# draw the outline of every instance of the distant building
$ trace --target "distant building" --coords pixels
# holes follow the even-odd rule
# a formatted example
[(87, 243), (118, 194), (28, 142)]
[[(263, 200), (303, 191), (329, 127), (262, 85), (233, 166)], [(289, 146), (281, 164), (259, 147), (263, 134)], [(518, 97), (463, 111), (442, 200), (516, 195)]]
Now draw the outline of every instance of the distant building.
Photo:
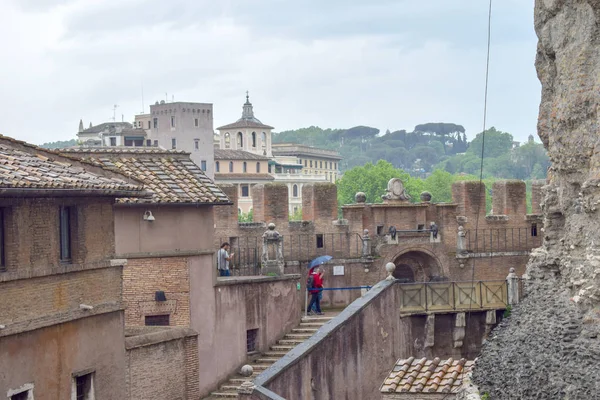
[(103, 123), (95, 126), (91, 126), (87, 129), (83, 129), (83, 122), (80, 120), (77, 136), (79, 141), (82, 146), (92, 147), (103, 146), (122, 146), (139, 147), (151, 144), (146, 142), (147, 138), (146, 131), (134, 127), (131, 123), (125, 122), (113, 122)]
[(302, 208), (302, 188), (305, 183), (322, 182), (326, 181), (335, 182), (337, 178), (338, 165), (341, 158), (337, 152), (296, 144), (272, 144), (272, 133), (273, 127), (263, 123), (255, 117), (252, 104), (247, 93), (243, 108), (242, 117), (235, 122), (217, 128), (219, 134), (214, 138), (215, 154), (215, 182), (233, 184), (238, 187), (239, 203), (239, 211), (248, 212), (252, 207), (252, 199), (251, 188), (256, 184), (274, 181), (287, 184), (289, 193), (289, 212), (294, 213)]

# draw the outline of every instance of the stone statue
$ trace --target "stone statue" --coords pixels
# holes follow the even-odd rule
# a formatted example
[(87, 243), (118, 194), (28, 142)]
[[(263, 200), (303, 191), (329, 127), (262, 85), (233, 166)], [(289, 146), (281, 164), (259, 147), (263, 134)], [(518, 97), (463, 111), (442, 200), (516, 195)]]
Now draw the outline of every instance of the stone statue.
[(392, 178), (388, 183), (386, 194), (381, 196), (383, 200), (394, 201), (409, 201), (411, 197), (407, 194), (402, 181), (398, 178)]
[(466, 247), (466, 233), (464, 230), (463, 226), (459, 226), (458, 228), (457, 247), (457, 251), (459, 254), (463, 254), (467, 252)]
[(389, 234), (392, 240), (396, 240), (397, 230), (395, 226), (390, 226), (389, 230)]
[(437, 239), (439, 230), (438, 226), (434, 223), (436, 222), (431, 222), (430, 224), (430, 228), (432, 235), (433, 239)]
[[(268, 230), (263, 235), (263, 245), (261, 261), (262, 265), (262, 272), (266, 274), (272, 272), (276, 273), (278, 275), (283, 275), (285, 263), (283, 253), (283, 238), (275, 228), (275, 224), (271, 223), (268, 226)], [(270, 260), (269, 249), (273, 250), (275, 258)]]

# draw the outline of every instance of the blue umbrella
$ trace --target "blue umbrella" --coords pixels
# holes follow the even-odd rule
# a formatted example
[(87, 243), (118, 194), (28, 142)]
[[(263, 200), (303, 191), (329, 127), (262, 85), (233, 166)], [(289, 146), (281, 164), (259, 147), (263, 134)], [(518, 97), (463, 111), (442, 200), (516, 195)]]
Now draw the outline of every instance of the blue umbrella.
[(327, 255), (323, 256), (320, 256), (311, 261), (309, 265), (308, 266), (309, 269), (324, 263), (332, 259), (334, 257)]

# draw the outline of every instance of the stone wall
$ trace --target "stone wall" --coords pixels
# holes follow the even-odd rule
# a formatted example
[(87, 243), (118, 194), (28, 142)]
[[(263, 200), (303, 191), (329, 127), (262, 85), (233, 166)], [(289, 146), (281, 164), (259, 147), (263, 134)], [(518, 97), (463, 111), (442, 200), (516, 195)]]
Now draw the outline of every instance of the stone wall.
[(548, 151), (552, 164), (542, 206), (545, 234), (544, 246), (533, 252), (527, 270), (530, 280), (526, 289), (527, 297), (497, 329), (492, 339), (485, 345), (472, 377), (482, 393), (488, 393), (492, 399), (534, 398), (539, 399), (596, 399), (600, 390), (600, 371), (597, 367), (600, 360), (600, 257), (596, 248), (600, 240), (598, 205), (600, 194), (598, 138), (598, 117), (600, 94), (597, 78), (600, 74), (600, 0), (564, 1), (537, 0), (535, 6), (535, 28), (539, 39), (536, 66), (542, 86), (542, 96), (538, 125), (538, 133)]
[[(437, 314), (433, 317), (422, 315), (399, 317), (393, 310), (397, 310), (401, 296), (400, 286), (396, 282), (386, 280), (379, 283), (361, 298), (356, 300), (309, 339), (295, 348), (294, 352), (288, 354), (255, 379), (255, 383), (286, 399), (335, 399), (339, 398), (360, 400), (380, 398), (379, 388), (395, 363), (400, 358), (417, 357), (466, 358), (473, 359), (481, 347), (482, 339), (486, 333), (486, 312), (475, 312), (466, 319), (466, 333), (461, 346), (455, 346), (454, 337), (457, 313)], [(257, 392), (253, 398), (278, 398), (274, 396), (259, 396)], [(431, 330), (426, 329), (426, 325), (432, 326)]]
[(127, 395), (129, 400), (165, 399), (197, 400), (199, 398), (198, 369), (197, 333), (189, 328), (148, 328), (127, 329), (125, 342), (127, 362)]

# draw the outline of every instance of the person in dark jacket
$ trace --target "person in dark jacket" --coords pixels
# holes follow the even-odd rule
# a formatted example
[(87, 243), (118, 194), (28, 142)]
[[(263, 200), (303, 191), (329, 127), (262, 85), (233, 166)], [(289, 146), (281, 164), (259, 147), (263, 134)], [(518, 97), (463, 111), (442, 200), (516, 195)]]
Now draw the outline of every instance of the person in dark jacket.
[(313, 282), (313, 286), (309, 289), (310, 295), (311, 293), (311, 298), (310, 302), (308, 306), (308, 310), (312, 310), (314, 304), (316, 310), (316, 314), (319, 315), (323, 314), (320, 307), (320, 298), (319, 296), (323, 287), (322, 272), (321, 268), (317, 268), (312, 272)]

